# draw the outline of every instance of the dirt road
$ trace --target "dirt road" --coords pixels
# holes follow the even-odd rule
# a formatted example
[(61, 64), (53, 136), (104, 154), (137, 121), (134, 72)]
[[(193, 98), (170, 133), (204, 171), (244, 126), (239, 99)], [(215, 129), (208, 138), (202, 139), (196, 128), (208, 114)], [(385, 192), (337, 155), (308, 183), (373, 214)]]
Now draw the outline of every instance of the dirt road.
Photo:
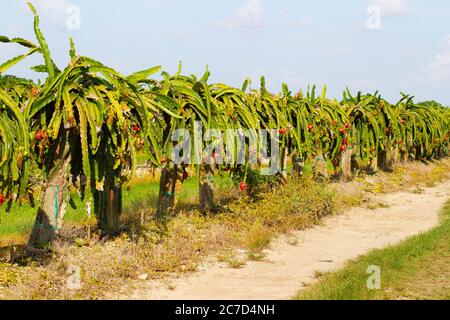
[(309, 230), (294, 232), (289, 238), (281, 237), (272, 243), (263, 262), (248, 262), (242, 269), (233, 269), (224, 264), (210, 263), (203, 266), (194, 274), (175, 277), (161, 281), (143, 281), (141, 288), (127, 295), (111, 298), (132, 299), (221, 299), (225, 300), (238, 299), (290, 299), (307, 283), (315, 281), (315, 272), (331, 271), (342, 267), (345, 262), (367, 252), (372, 249), (388, 246), (408, 237), (428, 230), (439, 223), (440, 210), (450, 197), (450, 180), (435, 187), (426, 189), (420, 194), (404, 192), (377, 196), (375, 203), (382, 202), (389, 207), (373, 209), (354, 208), (343, 214), (325, 219), (321, 225)]

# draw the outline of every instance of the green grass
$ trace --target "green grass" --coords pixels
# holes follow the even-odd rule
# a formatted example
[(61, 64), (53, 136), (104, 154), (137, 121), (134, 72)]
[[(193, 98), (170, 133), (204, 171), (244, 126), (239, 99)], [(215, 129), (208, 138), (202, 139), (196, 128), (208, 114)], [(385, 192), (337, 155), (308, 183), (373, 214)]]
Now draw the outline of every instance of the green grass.
[[(0, 208), (0, 244), (9, 244), (10, 241), (23, 241), (23, 238), (31, 231), (37, 211), (37, 207), (33, 208), (28, 204), (20, 206), (14, 203), (10, 213), (5, 213), (5, 207)], [(123, 194), (124, 215), (135, 212), (139, 209), (144, 208), (151, 210), (155, 208), (159, 190), (159, 181), (152, 177), (146, 177), (131, 184), (131, 188), (128, 192), (124, 187)], [(72, 197), (76, 206), (74, 209), (68, 204), (65, 220), (75, 223), (82, 222), (86, 217), (86, 206), (77, 194), (73, 194)], [(199, 182), (197, 177), (192, 177), (184, 182), (179, 197), (180, 202), (187, 202), (194, 201), (198, 195), (198, 184)], [(233, 187), (233, 184), (230, 177), (216, 177), (215, 182), (218, 189), (222, 190)]]
[(6, 213), (4, 208), (0, 210), (0, 235), (4, 236), (5, 235), (21, 234), (25, 232), (29, 232), (33, 224), (36, 214), (36, 210), (27, 205), (20, 207), (18, 205), (14, 204), (10, 213)]
[[(296, 298), (303, 300), (351, 300), (356, 299), (360, 300), (381, 299), (450, 299), (450, 201), (443, 210), (442, 224), (436, 228), (426, 233), (412, 237), (398, 245), (379, 250), (375, 250), (368, 254), (348, 263), (342, 270), (332, 273), (325, 274), (318, 283), (299, 292)], [(367, 281), (370, 276), (367, 272), (368, 266), (380, 266), (381, 274), (381, 288), (373, 290), (367, 288)]]

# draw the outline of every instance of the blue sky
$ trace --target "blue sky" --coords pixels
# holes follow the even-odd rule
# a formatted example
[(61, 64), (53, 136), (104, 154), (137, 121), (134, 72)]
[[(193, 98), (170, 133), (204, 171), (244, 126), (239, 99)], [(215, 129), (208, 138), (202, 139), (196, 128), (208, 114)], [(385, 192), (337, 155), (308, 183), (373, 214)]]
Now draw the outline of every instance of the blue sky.
[[(73, 37), (79, 53), (98, 59), (126, 74), (155, 65), (162, 65), (166, 71), (175, 72), (179, 60), (183, 61), (183, 73), (202, 74), (207, 64), (212, 72), (212, 81), (238, 86), (248, 77), (254, 79), (254, 86), (258, 86), (258, 77), (265, 74), (269, 88), (273, 91), (279, 91), (282, 82), (287, 82), (292, 90), (305, 89), (308, 84), (327, 85), (329, 97), (339, 97), (347, 84), (353, 90), (373, 91), (378, 90), (389, 99), (397, 100), (400, 91), (414, 94), (418, 100), (435, 99), (450, 106), (450, 2), (442, 0), (340, 0), (297, 1), (291, 0), (230, 0), (224, 1), (202, 0), (135, 0), (131, 1), (109, 0), (34, 0), (41, 16), (41, 27), (48, 40), (54, 60), (63, 68), (68, 62), (69, 37)], [(12, 0), (3, 2), (0, 14), (0, 35), (33, 38), (32, 16), (22, 0)], [(13, 74), (36, 78), (29, 67), (41, 62), (37, 56), (10, 70)], [(80, 29), (69, 29), (66, 22), (72, 17), (66, 10), (73, 5), (80, 9)], [(4, 61), (24, 51), (19, 47), (0, 44), (0, 60)], [(371, 31), (366, 24), (374, 18), (380, 22), (379, 28)], [(373, 13), (373, 6), (379, 10)]]

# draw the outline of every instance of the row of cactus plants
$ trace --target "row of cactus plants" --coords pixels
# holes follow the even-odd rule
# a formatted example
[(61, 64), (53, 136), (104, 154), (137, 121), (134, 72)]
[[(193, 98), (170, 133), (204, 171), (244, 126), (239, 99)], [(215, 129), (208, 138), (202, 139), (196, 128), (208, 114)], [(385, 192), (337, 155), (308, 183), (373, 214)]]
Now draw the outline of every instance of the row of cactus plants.
[[(122, 185), (132, 179), (137, 165), (136, 153), (144, 147), (151, 166), (161, 169), (160, 191), (156, 216), (162, 218), (172, 214), (175, 206), (177, 186), (188, 178), (187, 169), (196, 170), (200, 178), (200, 198), (202, 211), (215, 209), (213, 179), (216, 173), (230, 172), (239, 178), (239, 188), (247, 193), (253, 171), (258, 164), (223, 164), (218, 160), (225, 156), (224, 151), (229, 145), (235, 159), (238, 151), (233, 137), (225, 137), (216, 148), (200, 139), (204, 151), (199, 162), (174, 163), (170, 156), (174, 143), (171, 138), (175, 130), (184, 129), (193, 134), (199, 123), (205, 129), (241, 129), (245, 130), (276, 129), (275, 137), (281, 146), (280, 183), (287, 181), (287, 159), (292, 159), (293, 175), (305, 177), (306, 168), (310, 167), (316, 176), (340, 175), (349, 178), (354, 170), (374, 170), (388, 168), (400, 160), (424, 160), (447, 155), (449, 151), (450, 110), (435, 102), (414, 103), (412, 97), (405, 95), (395, 104), (389, 103), (377, 93), (353, 96), (347, 88), (340, 101), (326, 98), (326, 88), (317, 96), (315, 86), (304, 92), (292, 93), (284, 83), (281, 92), (276, 95), (268, 91), (262, 77), (260, 89), (252, 89), (250, 80), (245, 81), (241, 89), (218, 83), (210, 85), (208, 69), (201, 77), (182, 75), (181, 64), (174, 76), (162, 71), (162, 80), (149, 78), (162, 70), (158, 66), (126, 76), (94, 59), (78, 55), (72, 40), (68, 65), (60, 71), (51, 57), (49, 48), (39, 26), (39, 18), (33, 6), (29, 4), (34, 16), (34, 29), (38, 43), (19, 38), (0, 37), (0, 42), (24, 46), (28, 52), (0, 65), (0, 75), (30, 55), (41, 54), (44, 63), (31, 69), (47, 74), (45, 81), (37, 84), (30, 81), (6, 76), (0, 77), (0, 206), (6, 201), (9, 208), (14, 200), (21, 202), (32, 194), (30, 183), (35, 175), (40, 175), (45, 186), (30, 244), (34, 246), (46, 245), (54, 239), (61, 227), (69, 188), (76, 188), (93, 201), (100, 229), (107, 233), (118, 232), (122, 198)], [(196, 139), (191, 139), (191, 150), (195, 150)], [(245, 139), (245, 152), (249, 151), (248, 139)]]

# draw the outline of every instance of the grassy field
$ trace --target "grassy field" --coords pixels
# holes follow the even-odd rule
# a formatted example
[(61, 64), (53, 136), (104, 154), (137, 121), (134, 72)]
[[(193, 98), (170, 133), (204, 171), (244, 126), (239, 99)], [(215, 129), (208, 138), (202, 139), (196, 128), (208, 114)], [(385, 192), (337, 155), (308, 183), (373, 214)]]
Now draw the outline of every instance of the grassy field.
[[(305, 300), (351, 300), (356, 299), (360, 300), (385, 299), (450, 299), (450, 201), (443, 210), (442, 225), (424, 234), (413, 237), (395, 246), (380, 250), (376, 250), (349, 263), (340, 271), (323, 275), (318, 283), (298, 293), (297, 299)], [(381, 288), (373, 290), (367, 288), (367, 280), (370, 275), (366, 272), (371, 265), (379, 266), (381, 271)]]

